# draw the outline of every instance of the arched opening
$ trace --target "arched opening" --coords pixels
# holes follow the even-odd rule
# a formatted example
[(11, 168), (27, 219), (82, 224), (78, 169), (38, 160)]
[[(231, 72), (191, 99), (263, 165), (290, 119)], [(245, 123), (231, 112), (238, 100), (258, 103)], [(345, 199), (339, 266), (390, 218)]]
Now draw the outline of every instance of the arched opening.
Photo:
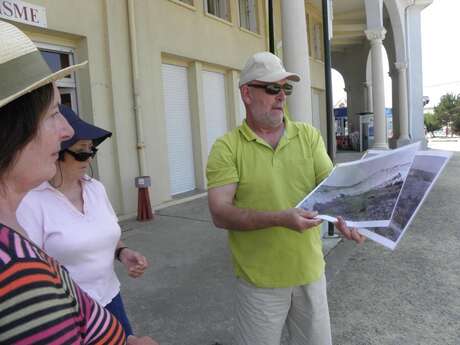
[(351, 149), (351, 144), (349, 141), (349, 126), (347, 93), (344, 79), (341, 73), (336, 70), (337, 69), (332, 69), (331, 74), (332, 83), (333, 101), (334, 112), (335, 126), (335, 130), (337, 149)]
[(345, 81), (341, 73), (335, 69), (333, 67), (331, 70), (332, 83), (333, 93), (333, 102), (334, 108), (341, 107), (346, 107), (347, 105), (347, 93), (345, 89)]

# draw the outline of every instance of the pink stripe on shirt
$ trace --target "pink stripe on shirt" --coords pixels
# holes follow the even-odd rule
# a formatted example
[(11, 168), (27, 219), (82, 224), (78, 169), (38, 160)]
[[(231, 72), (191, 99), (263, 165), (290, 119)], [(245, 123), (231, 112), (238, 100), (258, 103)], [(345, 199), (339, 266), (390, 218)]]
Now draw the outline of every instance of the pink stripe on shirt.
[[(92, 338), (96, 338), (101, 334), (94, 335), (95, 332), (99, 326), (103, 321), (107, 321), (101, 329), (102, 330), (106, 328), (108, 320), (104, 320), (103, 318), (104, 314), (101, 309), (102, 308), (99, 304), (95, 303), (94, 305), (94, 309), (91, 314), (92, 314), (90, 320), (86, 323), (88, 324), (90, 328), (90, 332), (86, 334), (85, 341)], [(99, 317), (96, 319), (97, 315)]]
[[(58, 332), (67, 327), (75, 324), (74, 320), (68, 319), (55, 326), (42, 331), (24, 339), (17, 343), (19, 345), (31, 345), (49, 337), (50, 336)], [(78, 334), (78, 330), (79, 329), (75, 328), (69, 331), (68, 331), (61, 337), (49, 344), (66, 344), (66, 340)]]
[(34, 258), (38, 257), (37, 256), (35, 253), (35, 252), (32, 248), (28, 242), (24, 242), (26, 248), (28, 253), (29, 257)]
[(23, 241), (19, 236), (15, 236), (14, 238), (15, 252), (16, 252), (18, 257), (20, 258), (24, 258), (24, 253), (21, 243), (22, 245)]
[(0, 260), (4, 262), (6, 264), (7, 264), (11, 261), (11, 257), (5, 252), (2, 250), (0, 250)]

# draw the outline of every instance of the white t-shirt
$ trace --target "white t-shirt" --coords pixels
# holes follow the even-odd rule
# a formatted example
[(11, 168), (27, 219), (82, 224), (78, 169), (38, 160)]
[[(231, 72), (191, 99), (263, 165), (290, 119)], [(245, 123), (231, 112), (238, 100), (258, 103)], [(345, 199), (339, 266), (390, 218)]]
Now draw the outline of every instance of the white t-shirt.
[(84, 213), (82, 213), (59, 191), (46, 182), (37, 187), (28, 193), (20, 204), (16, 214), (18, 221), (33, 241), (48, 254), (56, 259), (67, 268), (71, 276), (79, 286), (101, 305), (106, 306), (120, 292), (120, 283), (114, 271), (114, 253), (121, 234), (121, 230), (118, 224), (116, 216), (103, 186), (98, 180), (92, 179), (88, 181), (81, 181), (83, 191)]

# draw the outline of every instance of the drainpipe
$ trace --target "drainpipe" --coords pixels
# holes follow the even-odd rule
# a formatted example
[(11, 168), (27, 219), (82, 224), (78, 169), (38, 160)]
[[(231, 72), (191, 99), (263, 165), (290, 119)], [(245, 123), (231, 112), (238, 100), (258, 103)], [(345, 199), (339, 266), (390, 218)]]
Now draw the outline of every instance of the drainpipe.
[(327, 135), (327, 150), (330, 157), (333, 162), (335, 160), (334, 137), (334, 121), (333, 102), (332, 87), (331, 70), (332, 66), (331, 61), (330, 40), (329, 25), (329, 0), (323, 0), (322, 3), (323, 35), (324, 55), (324, 69), (325, 77), (326, 111)]
[(130, 47), (133, 84), (134, 111), (136, 126), (137, 147), (138, 160), (139, 176), (135, 178), (135, 185), (138, 189), (138, 205), (137, 220), (142, 221), (153, 219), (153, 214), (150, 202), (149, 192), (148, 189), (151, 184), (150, 176), (147, 175), (144, 138), (142, 116), (140, 102), (140, 84), (138, 68), (138, 50), (137, 46), (135, 12), (134, 0), (128, 0), (128, 17), (129, 27)]
[(139, 175), (141, 176), (145, 176), (147, 171), (146, 168), (145, 147), (144, 140), (143, 125), (141, 113), (140, 98), (140, 91), (138, 67), (138, 53), (136, 33), (135, 10), (134, 0), (128, 0), (128, 15), (131, 59), (131, 65), (133, 81), (134, 112), (136, 125), (137, 148)]
[[(329, 21), (329, 0), (323, 0), (322, 3), (323, 35), (324, 55), (324, 64), (325, 62), (324, 71), (325, 75), (326, 111), (327, 135), (327, 151), (333, 163), (335, 161), (334, 134), (334, 123), (333, 100), (332, 90), (331, 67), (332, 67), (331, 60), (330, 42)], [(328, 225), (327, 237), (337, 237), (334, 232), (334, 225), (331, 223), (327, 223)]]

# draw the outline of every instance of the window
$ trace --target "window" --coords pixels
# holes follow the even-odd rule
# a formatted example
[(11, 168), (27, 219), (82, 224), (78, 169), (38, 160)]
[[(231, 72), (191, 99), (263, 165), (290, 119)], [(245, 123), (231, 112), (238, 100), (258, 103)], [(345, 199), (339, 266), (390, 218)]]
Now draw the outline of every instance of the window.
[(239, 0), (240, 26), (250, 31), (258, 33), (257, 17), (257, 0)]
[(206, 0), (205, 3), (206, 8), (206, 12), (227, 21), (231, 21), (230, 15), (230, 11), (229, 7), (228, 0)]
[[(43, 57), (53, 72), (55, 72), (59, 70), (70, 66), (71, 65), (70, 61), (71, 57), (68, 53), (64, 53), (52, 51), (45, 50), (40, 49), (41, 53)], [(71, 76), (67, 76), (66, 78), (71, 78)]]
[[(43, 57), (53, 72), (72, 65), (74, 64), (74, 57), (73, 50), (69, 48), (46, 44), (36, 43), (37, 46)], [(76, 112), (78, 113), (77, 105), (76, 82), (74, 73), (73, 73), (55, 82), (61, 95), (61, 103), (70, 107)]]

